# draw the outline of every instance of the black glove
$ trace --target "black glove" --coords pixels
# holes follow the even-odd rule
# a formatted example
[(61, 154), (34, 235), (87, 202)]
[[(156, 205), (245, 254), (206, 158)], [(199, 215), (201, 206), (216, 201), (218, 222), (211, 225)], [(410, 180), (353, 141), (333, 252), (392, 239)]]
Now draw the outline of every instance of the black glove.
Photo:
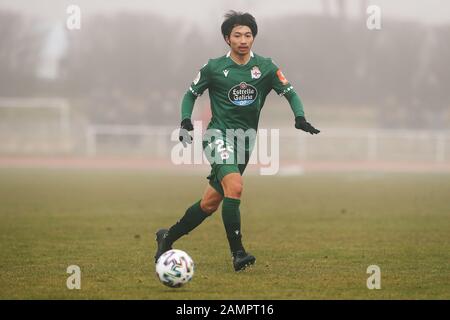
[(179, 139), (180, 141), (183, 145), (183, 147), (187, 147), (187, 143), (191, 144), (192, 142), (192, 138), (188, 132), (188, 131), (192, 131), (194, 129), (191, 121), (189, 118), (185, 118), (187, 119), (182, 120), (179, 135)]
[(308, 122), (306, 120), (303, 116), (297, 116), (295, 119), (295, 128), (300, 129), (311, 134), (317, 134), (321, 131), (315, 128)]

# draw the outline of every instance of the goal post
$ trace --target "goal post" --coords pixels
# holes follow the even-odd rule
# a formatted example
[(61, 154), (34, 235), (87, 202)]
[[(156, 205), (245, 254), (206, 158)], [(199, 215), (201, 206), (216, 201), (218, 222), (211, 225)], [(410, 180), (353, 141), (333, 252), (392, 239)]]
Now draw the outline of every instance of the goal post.
[(70, 106), (66, 99), (58, 98), (8, 98), (0, 97), (0, 153), (13, 154), (41, 154), (66, 153), (71, 151), (71, 121)]

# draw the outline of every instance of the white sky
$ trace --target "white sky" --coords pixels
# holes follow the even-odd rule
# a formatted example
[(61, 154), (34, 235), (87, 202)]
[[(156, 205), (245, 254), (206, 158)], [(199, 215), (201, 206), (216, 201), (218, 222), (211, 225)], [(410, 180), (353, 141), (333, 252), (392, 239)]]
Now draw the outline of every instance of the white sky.
[[(67, 16), (66, 9), (68, 5), (75, 4), (81, 7), (82, 15), (87, 15), (99, 13), (114, 13), (123, 9), (134, 11), (146, 11), (158, 13), (170, 17), (180, 17), (203, 25), (212, 21), (221, 21), (224, 13), (231, 8), (240, 11), (248, 11), (258, 18), (287, 14), (300, 13), (320, 13), (324, 2), (330, 1), (332, 7), (336, 4), (337, 0), (282, 0), (278, 1), (270, 0), (169, 0), (162, 1), (152, 0), (0, 0), (0, 9), (9, 8), (32, 15), (36, 15), (54, 21), (65, 20)], [(351, 16), (360, 10), (362, 3), (375, 4), (380, 6), (384, 17), (419, 21), (425, 23), (435, 24), (450, 23), (450, 1), (446, 0), (347, 0), (348, 11)]]

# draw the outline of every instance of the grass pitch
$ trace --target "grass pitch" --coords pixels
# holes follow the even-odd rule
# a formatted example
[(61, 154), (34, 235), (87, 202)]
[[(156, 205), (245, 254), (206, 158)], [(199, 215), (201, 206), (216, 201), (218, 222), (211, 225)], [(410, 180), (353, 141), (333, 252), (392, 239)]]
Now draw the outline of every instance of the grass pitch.
[[(161, 227), (168, 227), (181, 217), (187, 207), (199, 199), (206, 184), (205, 177), (181, 176), (143, 171), (126, 171), (1, 169), (0, 174), (0, 299), (298, 299), (450, 299), (450, 174), (309, 174), (292, 177), (266, 176), (246, 176), (241, 211), (244, 243), (248, 251), (257, 257), (256, 266), (241, 273), (234, 273), (219, 210), (189, 235), (179, 240), (174, 247), (187, 251), (196, 262), (196, 271), (192, 282), (180, 289), (170, 289), (159, 283), (154, 273), (154, 232)], [(366, 288), (367, 267), (374, 264), (381, 268), (381, 290), (370, 290)], [(66, 285), (68, 265), (78, 265), (81, 269), (81, 290), (68, 290)]]

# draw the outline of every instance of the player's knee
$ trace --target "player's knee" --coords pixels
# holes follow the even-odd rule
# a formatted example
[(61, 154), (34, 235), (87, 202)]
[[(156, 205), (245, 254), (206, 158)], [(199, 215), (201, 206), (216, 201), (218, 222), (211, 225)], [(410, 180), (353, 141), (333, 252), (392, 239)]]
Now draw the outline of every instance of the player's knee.
[(206, 201), (202, 200), (200, 204), (202, 211), (209, 215), (213, 214), (218, 208), (220, 204), (220, 201)]
[(232, 182), (227, 184), (225, 188), (224, 189), (226, 198), (227, 197), (236, 198), (240, 198), (242, 194), (243, 190), (243, 185), (241, 181), (234, 181)]

